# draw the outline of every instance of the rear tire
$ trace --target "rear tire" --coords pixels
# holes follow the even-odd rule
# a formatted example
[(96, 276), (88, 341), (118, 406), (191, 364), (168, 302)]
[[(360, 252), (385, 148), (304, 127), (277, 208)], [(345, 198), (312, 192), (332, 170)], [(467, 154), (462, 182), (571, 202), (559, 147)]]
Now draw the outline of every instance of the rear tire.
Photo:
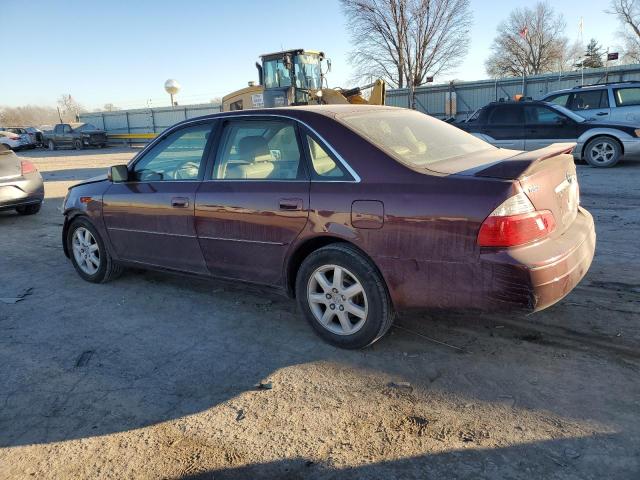
[(372, 344), (386, 334), (393, 322), (394, 314), (392, 303), (384, 281), (374, 264), (357, 249), (347, 244), (338, 243), (323, 247), (313, 252), (301, 263), (296, 279), (296, 295), (299, 307), (316, 333), (329, 343), (340, 348), (353, 349), (363, 348)]
[(114, 262), (111, 256), (107, 250), (103, 240), (91, 222), (85, 218), (80, 217), (72, 221), (68, 229), (66, 241), (69, 254), (74, 267), (79, 275), (86, 281), (94, 283), (105, 283), (115, 278), (121, 274), (123, 270), (121, 266)]
[(47, 144), (47, 147), (49, 151), (53, 151), (56, 150), (56, 146), (53, 140), (49, 140)]
[(16, 211), (21, 215), (32, 215), (36, 214), (40, 211), (42, 203), (36, 203), (38, 204), (33, 204), (29, 205), (21, 206), (16, 207)]
[(618, 141), (610, 137), (600, 136), (589, 141), (586, 146), (584, 152), (584, 158), (587, 163), (593, 167), (606, 168), (611, 167), (618, 163), (622, 155), (622, 147)]

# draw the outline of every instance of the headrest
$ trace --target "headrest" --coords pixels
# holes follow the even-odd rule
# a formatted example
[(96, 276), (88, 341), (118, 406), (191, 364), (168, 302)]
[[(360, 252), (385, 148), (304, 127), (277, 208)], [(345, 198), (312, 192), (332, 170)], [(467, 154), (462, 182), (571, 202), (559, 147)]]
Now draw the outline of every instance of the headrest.
[(248, 136), (241, 139), (238, 146), (238, 152), (241, 157), (245, 158), (249, 157), (253, 158), (262, 156), (270, 154), (267, 141), (261, 136)]

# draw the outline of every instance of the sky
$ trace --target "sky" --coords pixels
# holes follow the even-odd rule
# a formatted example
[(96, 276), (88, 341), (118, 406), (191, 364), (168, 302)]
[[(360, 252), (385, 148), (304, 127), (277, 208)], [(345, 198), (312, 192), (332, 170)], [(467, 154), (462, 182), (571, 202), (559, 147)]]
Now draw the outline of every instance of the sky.
[[(54, 106), (60, 94), (69, 94), (88, 109), (102, 108), (107, 102), (126, 109), (169, 105), (169, 99), (163, 88), (165, 80), (174, 77), (183, 87), (176, 100), (181, 104), (204, 103), (247, 85), (248, 80), (257, 80), (256, 62), (260, 54), (292, 48), (323, 50), (332, 61), (332, 70), (328, 77), (330, 87), (354, 87), (349, 81), (354, 73), (348, 61), (348, 54), (352, 47), (344, 15), (337, 0), (245, 0), (121, 1), (30, 0), (28, 9), (20, 2), (0, 0), (1, 19), (0, 42), (4, 47), (3, 65), (0, 69), (0, 105), (14, 106), (32, 104)], [(434, 79), (437, 84), (451, 79), (472, 80), (486, 78), (484, 64), (498, 25), (515, 7), (532, 6), (536, 0), (470, 0), (474, 18), (469, 53), (455, 71)], [(606, 48), (616, 50), (619, 46), (618, 23), (616, 17), (604, 13), (609, 1), (557, 0), (552, 3), (556, 11), (563, 14), (567, 25), (566, 34), (571, 41), (577, 39), (580, 16), (584, 18), (584, 40), (594, 37)]]

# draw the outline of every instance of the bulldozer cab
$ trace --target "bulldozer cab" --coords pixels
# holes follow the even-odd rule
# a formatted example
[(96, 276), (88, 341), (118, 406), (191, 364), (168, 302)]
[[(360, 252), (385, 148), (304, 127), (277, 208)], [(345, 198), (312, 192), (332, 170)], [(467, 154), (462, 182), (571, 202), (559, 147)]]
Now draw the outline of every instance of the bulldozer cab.
[(308, 104), (310, 100), (310, 91), (316, 91), (322, 88), (323, 79), (322, 62), (325, 58), (323, 52), (306, 51), (302, 49), (293, 50), (273, 53), (260, 56), (263, 64), (258, 66), (260, 74), (260, 83), (264, 87), (263, 100), (265, 107), (278, 107), (282, 106)]

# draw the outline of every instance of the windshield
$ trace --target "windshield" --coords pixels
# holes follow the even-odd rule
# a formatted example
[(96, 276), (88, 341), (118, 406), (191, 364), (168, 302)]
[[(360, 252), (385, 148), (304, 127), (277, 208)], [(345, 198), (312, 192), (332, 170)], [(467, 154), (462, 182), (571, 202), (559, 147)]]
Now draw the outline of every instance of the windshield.
[(317, 89), (321, 88), (321, 75), (320, 58), (316, 55), (303, 54), (294, 56), (294, 63), (296, 83), (296, 87), (307, 89)]
[(342, 122), (363, 136), (401, 162), (411, 167), (424, 168), (430, 164), (464, 155), (484, 151), (497, 149), (486, 142), (451, 125), (421, 113), (409, 110), (386, 110), (370, 111), (353, 115), (347, 115), (337, 118)]
[(550, 107), (563, 114), (567, 116), (573, 120), (579, 123), (585, 122), (585, 118), (568, 109), (565, 107), (559, 105), (553, 104), (549, 104)]

